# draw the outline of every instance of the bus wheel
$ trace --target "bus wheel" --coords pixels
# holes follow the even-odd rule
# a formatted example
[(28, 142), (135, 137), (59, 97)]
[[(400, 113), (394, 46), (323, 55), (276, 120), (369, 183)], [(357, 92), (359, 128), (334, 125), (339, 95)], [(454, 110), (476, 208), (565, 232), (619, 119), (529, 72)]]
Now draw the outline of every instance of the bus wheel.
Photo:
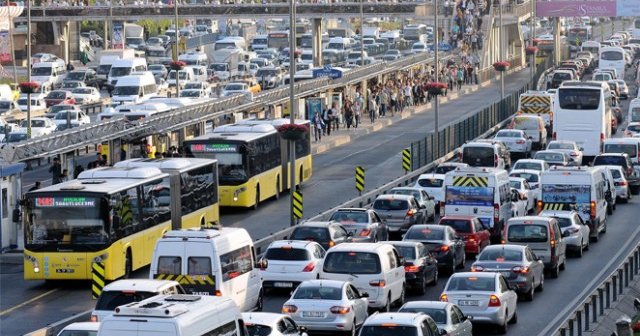
[(260, 189), (258, 185), (256, 188), (256, 195), (255, 202), (253, 206), (254, 209), (257, 209), (260, 201)]
[(278, 177), (277, 180), (275, 187), (275, 193), (274, 197), (277, 201), (280, 197), (280, 177)]
[(125, 260), (124, 268), (124, 274), (123, 278), (126, 279), (127, 279), (131, 276), (132, 270), (132, 261), (131, 250), (129, 249), (127, 249)]

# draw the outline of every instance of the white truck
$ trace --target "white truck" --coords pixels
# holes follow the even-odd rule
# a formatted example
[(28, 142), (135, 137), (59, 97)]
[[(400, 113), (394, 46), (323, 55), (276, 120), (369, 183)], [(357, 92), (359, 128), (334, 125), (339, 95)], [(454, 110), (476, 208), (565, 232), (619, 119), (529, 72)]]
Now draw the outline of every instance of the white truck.
[(144, 27), (136, 24), (129, 23), (125, 23), (124, 26), (125, 42), (125, 46), (129, 48), (140, 50), (144, 50), (146, 46), (144, 39)]
[(110, 71), (111, 67), (115, 60), (127, 58), (135, 58), (135, 50), (131, 49), (106, 49), (98, 51), (96, 58), (99, 63), (96, 72), (99, 84), (101, 90), (103, 86), (107, 81), (107, 78)]
[(220, 80), (228, 80), (238, 76), (238, 63), (244, 60), (244, 50), (237, 48), (228, 48), (215, 50), (212, 44), (205, 47), (205, 52), (209, 61), (209, 77), (216, 77)]

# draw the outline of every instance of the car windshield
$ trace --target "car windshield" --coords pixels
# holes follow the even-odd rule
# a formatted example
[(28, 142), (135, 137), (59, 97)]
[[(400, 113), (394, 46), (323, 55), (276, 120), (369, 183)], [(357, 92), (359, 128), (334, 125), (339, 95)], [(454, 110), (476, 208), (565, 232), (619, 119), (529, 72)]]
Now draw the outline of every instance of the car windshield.
[(167, 69), (163, 66), (165, 65), (157, 64), (153, 64), (155, 65), (149, 65), (148, 69), (150, 70), (148, 71), (162, 71), (163, 69)]
[(570, 143), (553, 142), (548, 145), (548, 149), (557, 149), (572, 150), (574, 149), (574, 145)]
[(128, 96), (138, 95), (140, 91), (140, 87), (136, 86), (116, 86), (113, 91), (113, 95)]
[(32, 76), (47, 76), (51, 75), (52, 72), (52, 68), (50, 67), (34, 67), (31, 72)]
[(58, 120), (65, 120), (68, 118), (72, 120), (73, 120), (77, 119), (78, 115), (77, 112), (60, 112), (56, 114), (55, 119)]
[(417, 328), (413, 326), (406, 326), (394, 324), (386, 324), (384, 325), (370, 325), (362, 327), (361, 331), (359, 335), (364, 336), (396, 336), (400, 335), (405, 336), (417, 336), (418, 332)]
[(51, 91), (47, 96), (47, 98), (52, 99), (65, 99), (66, 97), (66, 93), (61, 91)]
[(14, 142), (19, 142), (27, 139), (27, 134), (25, 133), (10, 133), (7, 138), (7, 142), (11, 143)]
[(225, 86), (225, 90), (230, 91), (239, 91), (244, 90), (244, 86), (241, 84), (229, 84)]
[(95, 310), (113, 311), (116, 307), (127, 304), (133, 302), (138, 302), (145, 299), (152, 297), (158, 294), (154, 292), (140, 291), (103, 291), (97, 301)]
[(620, 156), (597, 156), (594, 161), (592, 165), (612, 165), (625, 166), (626, 168), (626, 161), (624, 157)]
[(508, 249), (503, 247), (504, 248), (496, 248), (488, 249), (482, 252), (478, 258), (478, 260), (485, 261), (522, 261), (523, 256), (521, 251), (517, 250)]
[(198, 90), (184, 90), (180, 92), (180, 97), (200, 97), (200, 91)]
[(289, 246), (279, 247), (269, 248), (265, 254), (265, 259), (269, 260), (292, 261), (300, 261), (309, 260), (310, 256), (309, 252), (305, 249), (296, 248), (292, 248)]
[(380, 259), (376, 253), (362, 252), (341, 252), (328, 253), (325, 257), (323, 265), (323, 271), (327, 273), (354, 274), (378, 274), (381, 270)]
[(342, 297), (342, 290), (341, 288), (321, 286), (305, 286), (297, 289), (293, 296), (293, 299), (310, 300), (340, 300)]
[(110, 74), (111, 77), (120, 77), (129, 75), (131, 71), (131, 67), (111, 67)]
[(330, 220), (338, 222), (345, 224), (356, 223), (367, 223), (369, 222), (368, 218), (368, 214), (365, 212), (356, 212), (338, 211), (331, 215)]
[[(46, 126), (46, 122), (44, 120), (34, 119), (35, 120), (31, 120), (31, 127), (37, 128)], [(22, 122), (21, 120), (20, 126), (24, 128), (28, 127), (28, 123), (27, 120), (23, 120)]]
[(300, 226), (295, 228), (290, 238), (290, 239), (295, 240), (308, 240), (322, 242), (330, 240), (328, 229), (320, 227), (310, 227)]
[(459, 219), (442, 219), (439, 224), (449, 226), (459, 233), (472, 233), (470, 222), (469, 220)]
[(604, 152), (607, 153), (625, 153), (629, 155), (629, 157), (636, 157), (637, 155), (638, 144), (605, 144), (604, 148)]
[[(186, 80), (187, 76), (187, 73), (188, 72), (180, 70), (182, 71), (179, 71), (179, 79), (182, 80)], [(168, 78), (171, 79), (175, 80), (176, 76), (176, 71), (174, 70), (170, 72)]]
[(456, 277), (450, 278), (450, 280), (447, 284), (445, 291), (486, 291), (493, 292), (495, 289), (495, 277), (465, 276)]
[(408, 308), (402, 308), (397, 312), (414, 313), (421, 313), (425, 314), (429, 316), (438, 324), (447, 324), (447, 314), (445, 310), (437, 308), (417, 307), (410, 307)]
[(444, 180), (443, 179), (435, 178), (422, 178), (418, 180), (418, 185), (425, 188), (441, 188), (443, 185)]
[(514, 170), (518, 169), (527, 170), (534, 170), (539, 171), (542, 169), (542, 165), (540, 163), (534, 162), (516, 162), (515, 166), (513, 168)]
[(514, 172), (516, 173), (511, 173), (510, 177), (518, 177), (526, 179), (528, 182), (532, 183), (536, 183), (539, 181), (539, 177), (537, 174), (521, 172)]
[(246, 326), (249, 336), (267, 336), (272, 335), (272, 328), (268, 326), (259, 324), (249, 323), (251, 324), (246, 324)]
[(444, 229), (428, 228), (422, 228), (418, 229), (413, 227), (405, 234), (404, 239), (407, 240), (416, 240), (420, 241), (435, 240), (440, 241), (444, 240)]
[(200, 89), (202, 88), (202, 84), (200, 83), (186, 83), (184, 87), (185, 90), (192, 89)]
[(74, 94), (91, 94), (92, 92), (93, 91), (89, 88), (76, 88), (71, 91), (73, 95)]
[(508, 230), (507, 237), (509, 242), (526, 242), (530, 243), (541, 242), (546, 242), (548, 237), (547, 228), (546, 226), (542, 225), (525, 224), (523, 225), (515, 224), (517, 225), (509, 225)]
[(518, 132), (512, 131), (500, 131), (496, 134), (496, 138), (521, 138), (522, 136), (522, 134)]
[(211, 64), (208, 68), (214, 71), (226, 71), (226, 67), (227, 68), (225, 63), (218, 63), (214, 64)]
[(11, 109), (12, 105), (13, 104), (9, 101), (0, 101), (0, 110), (2, 111), (6, 111), (10, 109)]
[(256, 76), (257, 77), (264, 77), (275, 76), (277, 75), (277, 71), (272, 69), (261, 69), (257, 71)]
[(421, 192), (417, 190), (405, 189), (391, 189), (393, 190), (389, 191), (389, 194), (406, 195), (412, 196), (419, 200), (421, 199)]
[(402, 246), (394, 245), (399, 255), (407, 260), (412, 260), (416, 259), (416, 250), (414, 246)]
[(409, 204), (406, 200), (392, 199), (377, 199), (374, 203), (373, 208), (377, 210), (388, 211), (401, 210), (405, 210), (409, 208)]

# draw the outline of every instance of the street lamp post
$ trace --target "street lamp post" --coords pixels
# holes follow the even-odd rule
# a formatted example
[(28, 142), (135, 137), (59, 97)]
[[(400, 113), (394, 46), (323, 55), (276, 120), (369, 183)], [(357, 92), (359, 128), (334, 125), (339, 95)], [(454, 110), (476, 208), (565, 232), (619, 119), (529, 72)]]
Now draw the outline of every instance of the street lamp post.
[[(503, 28), (503, 7), (502, 0), (498, 0), (499, 4), (499, 47), (500, 61), (505, 61), (504, 53)], [(501, 93), (501, 99), (505, 99), (504, 76), (505, 71), (500, 71)]]
[[(533, 41), (536, 35), (535, 32), (535, 21), (536, 23), (535, 6), (536, 6), (535, 1), (531, 0), (530, 0), (531, 4), (531, 15), (530, 20), (531, 24), (529, 37), (530, 45), (530, 46), (534, 46), (534, 45)], [(534, 52), (532, 55), (531, 63), (530, 68), (531, 66), (531, 78), (532, 82), (535, 78), (536, 68), (536, 56)], [(534, 84), (532, 83), (532, 85), (536, 85)]]
[(365, 65), (364, 60), (364, 23), (363, 6), (364, 0), (360, 0), (360, 47), (361, 65), (363, 66)]
[[(434, 14), (434, 55), (435, 53), (434, 61), (435, 73), (434, 82), (437, 83), (439, 82), (439, 57), (438, 53), (439, 35), (438, 12), (438, 0), (434, 0), (435, 7)], [(439, 136), (438, 138), (439, 126), (439, 106), (438, 95), (434, 95), (434, 102), (435, 118), (434, 122), (435, 126), (434, 131), (435, 129), (436, 148), (438, 148), (438, 144)]]
[[(296, 70), (296, 59), (295, 55), (296, 45), (296, 31), (295, 27), (296, 21), (296, 15), (295, 0), (290, 0), (289, 35), (289, 113), (290, 125), (295, 124), (296, 109), (295, 98), (295, 87), (294, 78)], [(289, 183), (290, 191), (290, 226), (296, 225), (296, 219), (294, 216), (294, 206), (293, 206), (296, 177), (295, 160), (295, 140), (288, 140), (289, 158), (289, 175), (290, 179)], [(302, 176), (300, 176), (300, 180), (302, 180)]]
[[(178, 62), (178, 57), (179, 51), (178, 53), (179, 45), (179, 37), (178, 9), (178, 0), (173, 0), (174, 6), (175, 36), (175, 46), (174, 50), (173, 57), (174, 62)], [(179, 70), (175, 69), (176, 73), (175, 72), (176, 80), (176, 97), (180, 97), (180, 85)]]
[[(31, 56), (31, 16), (30, 12), (31, 6), (31, 0), (27, 0), (27, 52), (27, 82), (31, 82), (31, 61), (32, 63)], [(31, 95), (29, 92), (27, 95), (27, 139), (31, 138), (32, 131), (31, 122)]]

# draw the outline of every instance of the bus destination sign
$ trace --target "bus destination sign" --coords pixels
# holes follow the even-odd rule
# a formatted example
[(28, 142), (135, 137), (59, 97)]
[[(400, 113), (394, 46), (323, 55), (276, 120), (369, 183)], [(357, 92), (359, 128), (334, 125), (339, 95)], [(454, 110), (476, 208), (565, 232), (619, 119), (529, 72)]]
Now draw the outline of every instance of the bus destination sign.
[(95, 199), (91, 198), (81, 197), (37, 197), (35, 201), (37, 207), (95, 207), (96, 203)]
[(237, 145), (233, 144), (217, 143), (219, 144), (194, 144), (190, 145), (191, 152), (200, 152), (221, 153), (233, 153), (237, 152)]

